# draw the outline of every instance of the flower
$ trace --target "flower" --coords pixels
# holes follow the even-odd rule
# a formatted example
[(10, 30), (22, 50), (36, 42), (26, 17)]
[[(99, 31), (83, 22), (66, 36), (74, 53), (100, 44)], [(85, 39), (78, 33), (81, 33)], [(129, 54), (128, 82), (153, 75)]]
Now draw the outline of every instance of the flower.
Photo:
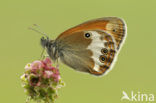
[(31, 71), (34, 73), (35, 73), (40, 70), (40, 69), (44, 67), (43, 63), (40, 61), (34, 61), (31, 65), (31, 69), (32, 67)]
[(50, 59), (51, 58), (46, 58), (45, 60), (41, 61), (44, 65), (44, 68), (48, 70), (53, 69), (56, 67), (52, 67), (52, 63)]
[(52, 64), (52, 62), (51, 62), (50, 58), (46, 58), (43, 62), (46, 64)]
[(27, 71), (31, 70), (31, 64), (29, 62), (25, 67), (26, 72)]
[(53, 73), (52, 71), (46, 70), (44, 73), (44, 77), (49, 79), (50, 78), (52, 77)]
[(55, 82), (59, 82), (60, 78), (60, 75), (54, 73), (52, 76), (53, 77)]
[(45, 103), (48, 102), (53, 102), (56, 98), (58, 96), (57, 92), (59, 88), (61, 88), (64, 84), (62, 80), (60, 75), (58, 66), (56, 67), (52, 66), (52, 62), (51, 62), (50, 58), (45, 58), (47, 59), (41, 60), (42, 61), (37, 60), (31, 63), (28, 63), (25, 67), (25, 71), (23, 75), (21, 76), (22, 86), (25, 90), (25, 91), (30, 99), (32, 99), (36, 101), (44, 101)]

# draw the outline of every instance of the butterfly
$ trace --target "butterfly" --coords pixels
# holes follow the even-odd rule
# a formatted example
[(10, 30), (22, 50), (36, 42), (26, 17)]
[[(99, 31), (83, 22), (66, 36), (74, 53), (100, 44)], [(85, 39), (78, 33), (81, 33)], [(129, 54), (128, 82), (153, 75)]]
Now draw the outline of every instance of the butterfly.
[(50, 58), (54, 61), (60, 59), (62, 62), (75, 70), (96, 75), (96, 76), (105, 74), (109, 72), (112, 68), (112, 67), (115, 62), (120, 49), (126, 37), (127, 27), (125, 22), (121, 18), (115, 17), (103, 17), (105, 18), (100, 18), (88, 21), (71, 28), (67, 30), (62, 33), (54, 40), (50, 40), (49, 37), (42, 37), (40, 41), (43, 48), (45, 48)]

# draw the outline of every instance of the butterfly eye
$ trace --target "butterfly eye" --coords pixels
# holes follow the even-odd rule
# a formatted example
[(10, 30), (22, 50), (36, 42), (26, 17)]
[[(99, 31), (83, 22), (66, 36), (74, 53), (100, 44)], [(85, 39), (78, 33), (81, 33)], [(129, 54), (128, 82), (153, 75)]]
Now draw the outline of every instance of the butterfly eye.
[(88, 38), (92, 35), (89, 33), (85, 33), (85, 37)]
[(105, 48), (104, 48), (100, 51), (104, 54), (107, 54), (108, 52), (109, 51)]
[(100, 62), (104, 63), (104, 62), (106, 59), (107, 58), (103, 55), (101, 55), (99, 59), (100, 59)]

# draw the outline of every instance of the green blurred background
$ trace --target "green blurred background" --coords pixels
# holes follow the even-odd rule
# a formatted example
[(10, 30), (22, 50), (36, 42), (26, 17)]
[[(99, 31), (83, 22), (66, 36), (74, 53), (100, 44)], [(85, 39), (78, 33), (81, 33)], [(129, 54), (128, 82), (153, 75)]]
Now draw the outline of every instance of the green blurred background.
[(27, 29), (35, 23), (39, 25), (50, 37), (50, 38), (54, 39), (62, 32), (71, 27), (91, 19), (108, 16), (115, 16), (119, 17), (124, 18), (127, 24), (128, 28), (128, 35), (124, 45), (118, 57), (118, 60), (112, 71), (108, 75), (101, 77), (97, 77), (90, 75), (78, 72), (76, 72), (63, 64), (61, 64), (60, 70), (62, 78), (66, 82), (66, 86), (59, 91), (59, 97), (55, 103), (118, 103), (122, 102), (127, 103), (127, 101), (121, 101), (122, 91), (126, 91), (129, 95), (133, 91), (137, 93), (138, 91), (142, 93), (152, 93), (156, 95), (156, 68), (155, 63), (156, 59), (156, 35), (155, 31), (156, 23), (156, 0), (76, 0), (78, 1), (70, 0), (5, 0), (1, 0), (0, 3), (0, 103), (25, 103), (26, 96), (25, 96), (23, 88), (21, 86), (20, 76), (23, 74), (25, 64), (39, 58), (41, 53), (42, 49), (39, 43), (41, 36), (35, 32)]

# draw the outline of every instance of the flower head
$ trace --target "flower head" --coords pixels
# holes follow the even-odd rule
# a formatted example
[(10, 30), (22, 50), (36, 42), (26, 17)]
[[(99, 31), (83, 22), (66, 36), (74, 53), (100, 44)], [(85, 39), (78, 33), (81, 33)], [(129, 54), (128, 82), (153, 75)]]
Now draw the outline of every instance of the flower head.
[(26, 92), (30, 98), (39, 101), (37, 100), (41, 100), (45, 102), (49, 101), (53, 102), (57, 96), (58, 87), (59, 88), (63, 86), (63, 81), (61, 79), (58, 67), (56, 67), (52, 66), (52, 62), (51, 62), (50, 58), (47, 58), (41, 61), (38, 60), (31, 63), (28, 63), (25, 67), (25, 72), (21, 77), (21, 81), (22, 79), (23, 86)]

